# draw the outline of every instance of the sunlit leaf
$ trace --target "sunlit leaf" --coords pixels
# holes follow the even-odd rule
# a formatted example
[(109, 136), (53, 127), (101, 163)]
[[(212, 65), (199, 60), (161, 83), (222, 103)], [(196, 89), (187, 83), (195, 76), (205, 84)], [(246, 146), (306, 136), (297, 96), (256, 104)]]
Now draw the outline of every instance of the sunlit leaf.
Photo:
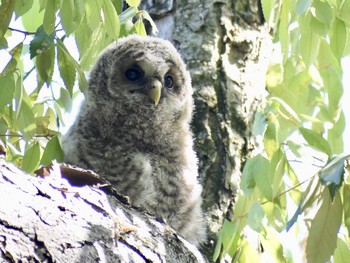
[(142, 10), (142, 15), (145, 20), (149, 21), (150, 24), (152, 28), (152, 32), (155, 34), (158, 34), (158, 29), (155, 23), (151, 17), (146, 10)]
[(348, 184), (344, 184), (343, 187), (343, 200), (344, 220), (345, 225), (348, 231), (349, 234), (350, 232), (350, 185)]
[(328, 142), (319, 134), (312, 130), (302, 127), (300, 127), (299, 130), (304, 138), (309, 144), (322, 152), (326, 153), (329, 157), (330, 156), (332, 155), (332, 151), (330, 146)]
[(260, 257), (258, 253), (246, 239), (245, 238), (240, 246), (240, 248), (241, 250), (239, 255), (238, 262), (243, 263), (249, 263), (253, 262), (255, 263), (259, 263), (261, 262)]
[(222, 244), (222, 253), (224, 254), (228, 254), (232, 257), (236, 252), (238, 248), (237, 247), (238, 241), (240, 237), (239, 227), (240, 223), (240, 221), (232, 222), (225, 220), (222, 227), (220, 231), (220, 235)]
[(309, 9), (312, 2), (312, 0), (298, 0), (298, 2), (296, 6), (296, 13), (297, 15), (301, 15), (303, 14)]
[(55, 160), (59, 162), (63, 161), (63, 153), (61, 148), (60, 143), (57, 136), (54, 136), (47, 144), (44, 150), (40, 163), (41, 164), (45, 166), (49, 165), (53, 160)]
[[(22, 22), (25, 29), (26, 30), (30, 32), (36, 32), (36, 31), (40, 25), (41, 26), (43, 22), (44, 12), (39, 12), (40, 7), (39, 5), (39, 1), (34, 1), (31, 8), (21, 17)], [(26, 1), (27, 3), (27, 0), (23, 0)]]
[(269, 113), (268, 118), (268, 120), (264, 134), (264, 143), (265, 149), (268, 154), (269, 158), (270, 157), (276, 152), (279, 147), (279, 141), (278, 136), (279, 124), (273, 113)]
[(77, 46), (79, 50), (80, 56), (84, 56), (86, 51), (90, 45), (91, 43), (91, 38), (92, 32), (86, 21), (86, 17), (84, 16), (83, 20), (77, 28), (75, 32), (75, 39)]
[(339, 60), (343, 57), (344, 51), (346, 44), (347, 38), (347, 34), (348, 32), (344, 23), (342, 20), (336, 18), (334, 21), (331, 32), (330, 41), (330, 46), (332, 51), (336, 58), (340, 59)]
[(277, 204), (273, 202), (266, 202), (268, 203), (263, 203), (265, 204), (261, 207), (263, 208), (265, 213), (268, 220), (268, 223), (274, 227), (277, 231), (281, 231), (285, 228), (286, 222), (286, 212)]
[(41, 53), (40, 55), (36, 56), (35, 65), (37, 69), (38, 75), (38, 86), (41, 87), (45, 82), (48, 86), (51, 82), (51, 81), (54, 69), (55, 61), (55, 50), (54, 45), (51, 45), (50, 48)]
[(34, 136), (36, 128), (36, 124), (33, 111), (29, 105), (24, 101), (23, 101), (20, 112), (19, 112), (17, 120), (17, 129), (22, 131), (23, 135), (23, 138), (28, 141), (29, 140)]
[(333, 253), (336, 247), (337, 237), (338, 233), (342, 220), (342, 204), (339, 192), (336, 195), (334, 202), (332, 203), (330, 195), (328, 190), (324, 190), (322, 197), (322, 204), (311, 222), (309, 233), (306, 244), (306, 257), (308, 262), (319, 263), (323, 263), (329, 261), (330, 257)]
[(271, 201), (273, 196), (272, 191), (272, 180), (269, 173), (270, 165), (269, 161), (261, 155), (257, 155), (259, 156), (254, 157), (253, 171), (253, 175), (257, 186), (261, 192), (264, 196), (266, 198)]
[(337, 17), (342, 20), (349, 25), (350, 23), (350, 15), (349, 17), (350, 11), (350, 1), (346, 0), (344, 2), (343, 0), (339, 11)]
[(3, 73), (14, 71), (17, 67), (18, 62), (20, 62), (20, 57), (22, 53), (23, 46), (23, 42), (20, 42), (18, 45), (13, 48), (10, 52), (12, 56), (12, 57), (8, 63), (5, 67), (3, 71)]
[(349, 244), (346, 244), (342, 239), (338, 237), (337, 240), (337, 247), (334, 253), (334, 255), (333, 260), (334, 258), (334, 263), (346, 263), (349, 261), (350, 257), (350, 249)]
[(266, 21), (270, 24), (271, 19), (270, 17), (273, 12), (274, 5), (274, 1), (272, 0), (263, 0), (261, 1), (262, 9), (263, 13)]
[(273, 155), (271, 159), (270, 167), (269, 171), (270, 175), (269, 177), (272, 178), (272, 197), (273, 199), (282, 191), (281, 186), (283, 181), (283, 177), (286, 160), (285, 159), (284, 153), (279, 148)]
[(281, 50), (284, 57), (284, 62), (287, 58), (288, 52), (289, 52), (288, 48), (290, 39), (289, 25), (290, 19), (290, 11), (291, 5), (290, 1), (284, 1), (282, 5), (282, 8), (280, 16), (280, 22), (278, 30), (278, 34), (281, 46)]
[(274, 262), (283, 263), (283, 262), (287, 263), (288, 261), (284, 254), (283, 247), (277, 236), (270, 230), (267, 228), (264, 229), (268, 233), (264, 235), (260, 234), (259, 236), (262, 238), (260, 238), (263, 249), (271, 256), (273, 260), (272, 262)]
[(57, 102), (61, 108), (65, 110), (65, 112), (70, 112), (72, 108), (72, 97), (67, 90), (68, 89), (61, 88), (60, 91), (60, 96), (58, 100), (57, 98)]
[(319, 193), (321, 188), (321, 184), (318, 177), (317, 176), (313, 176), (307, 187), (305, 191), (303, 191), (302, 196), (300, 202), (296, 211), (292, 217), (289, 221), (286, 226), (286, 230), (289, 231), (290, 229), (298, 219), (299, 215), (301, 215), (305, 210), (306, 209), (311, 207), (319, 197)]
[(0, 76), (0, 113), (4, 111), (3, 110), (4, 107), (12, 102), (13, 95), (15, 90), (15, 83), (14, 76), (12, 72), (11, 72), (1, 75)]
[(45, 12), (43, 20), (43, 28), (46, 34), (49, 35), (54, 31), (56, 18), (56, 13), (59, 3), (59, 1), (57, 0), (48, 0), (46, 4)]
[(83, 69), (89, 69), (90, 65), (94, 62), (99, 52), (102, 48), (103, 44), (103, 41), (104, 31), (105, 33), (102, 22), (95, 30), (92, 34), (90, 46), (89, 46), (84, 54), (81, 58), (80, 64)]
[(122, 24), (130, 20), (131, 19), (137, 14), (138, 10), (136, 7), (130, 7), (128, 8), (119, 15), (119, 19), (121, 24)]
[(24, 155), (21, 167), (24, 170), (29, 173), (33, 173), (37, 168), (39, 164), (41, 152), (40, 154), (40, 147), (38, 143), (36, 142), (34, 143), (26, 149), (26, 151)]
[(263, 209), (259, 203), (255, 203), (252, 205), (247, 218), (248, 221), (247, 222), (250, 227), (257, 232), (261, 232), (263, 228), (263, 220), (265, 216), (265, 213)]
[(33, 1), (35, 0), (16, 0), (15, 3), (15, 9), (16, 19), (24, 14), (30, 10), (33, 4)]
[(301, 38), (300, 39), (300, 52), (302, 56), (306, 66), (308, 67), (315, 62), (316, 59), (319, 51), (320, 40), (320, 36), (318, 34), (314, 33), (310, 30), (309, 32), (302, 34)]
[(22, 79), (23, 78), (19, 77), (16, 82), (15, 92), (14, 93), (14, 97), (16, 101), (16, 119), (18, 119), (19, 113), (20, 113), (23, 100), (24, 88), (22, 83)]
[(75, 61), (71, 55), (69, 54), (62, 41), (59, 41), (57, 47), (57, 57), (60, 74), (66, 87), (72, 97), (74, 83), (75, 81), (76, 72), (74, 63)]
[(329, 31), (334, 18), (334, 10), (327, 2), (323, 2), (319, 0), (315, 1), (313, 1), (314, 11), (314, 15), (316, 19), (324, 24)]
[(67, 36), (71, 34), (81, 23), (85, 12), (85, 5), (83, 0), (63, 0), (60, 12), (61, 21), (64, 28)]
[(15, 1), (13, 0), (2, 0), (2, 2), (0, 6), (0, 39), (4, 36), (7, 30), (11, 20), (15, 6)]
[(104, 23), (105, 29), (107, 33), (113, 40), (118, 38), (120, 29), (120, 24), (118, 16), (116, 10), (115, 10), (113, 5), (110, 0), (104, 0), (103, 11), (104, 16), (105, 20)]
[(145, 36), (147, 35), (147, 32), (146, 31), (141, 17), (135, 22), (135, 26), (134, 24), (137, 33), (138, 35)]
[(99, 25), (101, 21), (101, 11), (103, 3), (104, 0), (85, 0), (85, 7), (86, 13), (85, 17), (86, 17), (87, 24), (93, 32)]
[(327, 139), (331, 146), (334, 153), (336, 154), (340, 154), (345, 151), (344, 150), (344, 143), (343, 136), (342, 136), (346, 127), (346, 120), (345, 115), (343, 111), (341, 111), (338, 121), (334, 124), (332, 128), (328, 130)]
[(138, 7), (140, 5), (141, 1), (142, 0), (126, 0), (127, 4), (132, 7)]

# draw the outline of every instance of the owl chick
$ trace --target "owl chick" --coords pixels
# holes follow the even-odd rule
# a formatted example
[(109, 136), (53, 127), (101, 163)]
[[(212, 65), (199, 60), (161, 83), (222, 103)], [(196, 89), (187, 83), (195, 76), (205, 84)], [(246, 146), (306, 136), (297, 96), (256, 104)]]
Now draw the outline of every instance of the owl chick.
[(77, 119), (63, 140), (63, 148), (66, 162), (94, 171), (107, 179), (121, 193), (128, 196), (132, 204), (143, 207), (150, 212), (163, 219), (188, 241), (197, 245), (205, 240), (205, 226), (201, 209), (201, 187), (197, 180), (197, 160), (193, 147), (193, 139), (190, 129), (193, 107), (192, 90), (190, 76), (182, 60), (174, 47), (168, 41), (153, 37), (133, 36), (123, 38), (112, 44), (101, 54), (90, 75), (88, 94)]

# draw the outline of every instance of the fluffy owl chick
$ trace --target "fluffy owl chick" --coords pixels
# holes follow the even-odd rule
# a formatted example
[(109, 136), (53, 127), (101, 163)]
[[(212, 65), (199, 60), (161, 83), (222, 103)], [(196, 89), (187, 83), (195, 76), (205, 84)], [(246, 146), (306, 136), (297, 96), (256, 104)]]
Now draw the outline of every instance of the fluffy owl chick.
[(201, 187), (197, 180), (197, 159), (193, 149), (193, 140), (189, 125), (191, 120), (193, 108), (192, 90), (190, 76), (182, 60), (174, 47), (167, 41), (152, 37), (128, 36), (109, 46), (100, 56), (90, 75), (88, 96), (75, 123), (63, 140), (63, 148), (66, 162), (93, 170), (110, 181), (119, 192), (129, 197), (132, 204), (143, 207), (150, 212), (163, 219), (187, 240), (196, 245), (205, 240), (205, 229), (201, 207)]

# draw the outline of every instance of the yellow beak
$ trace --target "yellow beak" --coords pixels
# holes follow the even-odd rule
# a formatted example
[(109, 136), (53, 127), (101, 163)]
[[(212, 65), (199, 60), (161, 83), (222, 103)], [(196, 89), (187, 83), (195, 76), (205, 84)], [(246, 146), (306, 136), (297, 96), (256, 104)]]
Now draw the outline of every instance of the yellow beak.
[(156, 107), (160, 99), (161, 95), (162, 84), (161, 83), (158, 79), (153, 79), (151, 84), (151, 88), (148, 93), (149, 98), (155, 103), (155, 105)]

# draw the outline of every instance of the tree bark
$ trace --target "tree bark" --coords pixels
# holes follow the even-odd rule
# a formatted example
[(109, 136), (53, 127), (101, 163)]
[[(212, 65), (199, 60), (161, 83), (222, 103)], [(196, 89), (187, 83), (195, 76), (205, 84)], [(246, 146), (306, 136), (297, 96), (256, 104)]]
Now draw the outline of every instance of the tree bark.
[[(61, 178), (60, 169), (56, 167), (50, 175), (43, 178), (28, 175), (13, 165), (0, 160), (0, 262), (127, 262), (205, 262), (198, 250), (175, 233), (172, 229), (149, 214), (128, 204), (127, 199), (116, 194), (108, 184), (102, 184), (103, 180), (89, 172), (71, 169), (75, 174), (66, 177), (77, 185), (73, 186), (66, 179)], [(78, 186), (84, 184), (91, 184), (91, 186)]]
[(150, 12), (158, 27), (160, 37), (168, 39), (174, 43), (183, 57), (191, 74), (196, 107), (193, 123), (196, 150), (199, 158), (199, 170), (204, 189), (203, 195), (204, 201), (204, 209), (207, 215), (209, 230), (209, 240), (205, 248), (207, 256), (211, 256), (218, 232), (225, 218), (230, 219), (233, 209), (243, 167), (246, 160), (251, 156), (252, 152), (261, 150), (260, 143), (252, 134), (255, 113), (265, 97), (265, 76), (268, 64), (268, 57), (270, 53), (271, 39), (264, 22), (259, 1), (237, 0), (216, 1), (210, 0), (175, 1), (149, 0), (144, 2), (143, 8)]

